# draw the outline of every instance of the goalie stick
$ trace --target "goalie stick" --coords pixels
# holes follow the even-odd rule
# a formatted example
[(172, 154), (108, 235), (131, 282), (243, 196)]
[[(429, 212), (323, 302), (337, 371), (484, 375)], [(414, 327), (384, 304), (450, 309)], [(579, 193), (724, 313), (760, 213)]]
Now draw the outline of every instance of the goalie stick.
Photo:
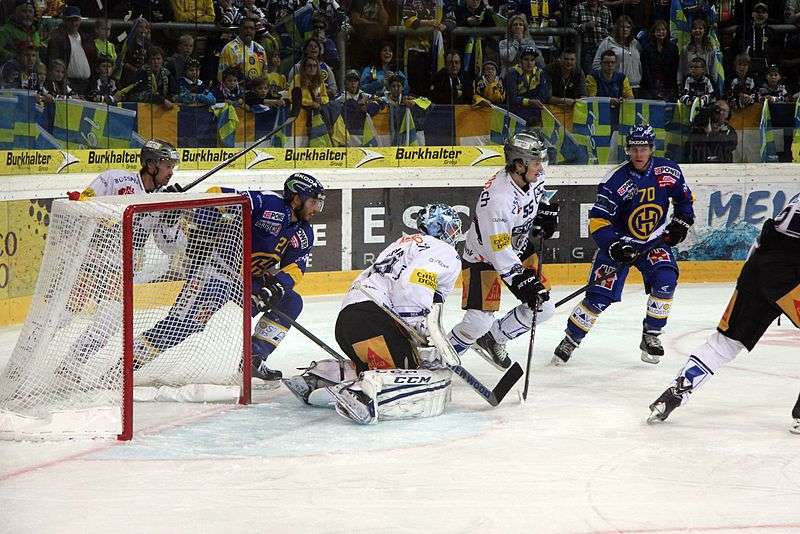
[[(492, 406), (497, 407), (523, 374), (521, 366), (516, 362), (508, 369), (494, 388), (490, 390), (460, 364), (450, 364), (445, 362), (448, 368), (463, 380)], [(399, 316), (395, 312), (379, 301), (359, 283), (355, 283), (353, 287), (360, 291), (371, 301), (380, 307), (419, 345), (423, 344), (427, 341), (416, 331), (412, 328)]]

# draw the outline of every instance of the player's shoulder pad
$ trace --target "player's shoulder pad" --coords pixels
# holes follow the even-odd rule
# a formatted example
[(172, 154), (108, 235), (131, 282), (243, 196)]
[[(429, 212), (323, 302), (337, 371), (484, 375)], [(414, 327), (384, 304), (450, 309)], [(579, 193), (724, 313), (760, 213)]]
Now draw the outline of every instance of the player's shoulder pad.
[(653, 173), (656, 177), (663, 176), (672, 176), (677, 180), (683, 177), (682, 171), (678, 163), (664, 157), (653, 157)]
[(618, 182), (623, 178), (627, 178), (627, 162), (623, 162), (614, 167), (608, 171), (606, 173), (600, 181), (600, 184), (610, 186)]
[(313, 230), (311, 226), (308, 222), (305, 222), (300, 225), (291, 237), (289, 241), (290, 246), (295, 249), (304, 250), (309, 249), (313, 246), (314, 238)]

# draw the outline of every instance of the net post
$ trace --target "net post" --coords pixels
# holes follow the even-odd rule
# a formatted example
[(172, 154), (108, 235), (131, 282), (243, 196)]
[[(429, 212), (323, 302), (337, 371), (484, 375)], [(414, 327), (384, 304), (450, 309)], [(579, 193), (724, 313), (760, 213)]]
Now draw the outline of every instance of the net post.
[(251, 297), (252, 289), (252, 275), (251, 270), (252, 264), (251, 225), (252, 213), (249, 199), (243, 198), (241, 202), (242, 218), (243, 255), (242, 264), (243, 286), (242, 290), (243, 296), (243, 336), (242, 359), (242, 385), (239, 404), (250, 404), (251, 400), (252, 356), (251, 333), (252, 303)]
[(116, 438), (121, 441), (128, 441), (132, 439), (133, 429), (133, 218), (135, 211), (135, 206), (129, 206), (124, 210), (122, 225), (122, 294), (123, 310), (122, 343), (123, 350), (122, 361), (122, 403), (121, 408), (122, 432)]

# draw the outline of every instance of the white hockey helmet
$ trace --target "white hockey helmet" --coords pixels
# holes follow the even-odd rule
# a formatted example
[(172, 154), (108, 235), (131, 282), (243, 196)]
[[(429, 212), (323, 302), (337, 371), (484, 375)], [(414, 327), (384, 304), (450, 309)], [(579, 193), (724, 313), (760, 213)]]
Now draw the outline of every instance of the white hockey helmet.
[(527, 168), (530, 162), (535, 160), (541, 161), (542, 165), (547, 165), (548, 161), (548, 143), (540, 132), (533, 130), (526, 130), (528, 131), (519, 132), (508, 138), (504, 146), (504, 152), (507, 166), (518, 160)]

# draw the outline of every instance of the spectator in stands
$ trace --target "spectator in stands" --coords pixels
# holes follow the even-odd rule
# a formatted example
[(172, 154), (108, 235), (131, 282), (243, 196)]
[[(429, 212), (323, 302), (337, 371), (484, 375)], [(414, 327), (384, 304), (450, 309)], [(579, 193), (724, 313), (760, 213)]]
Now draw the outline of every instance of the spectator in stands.
[[(370, 58), (374, 43), (382, 41), (387, 36), (389, 15), (382, 0), (353, 0), (350, 5), (350, 18), (353, 29), (348, 44), (351, 65), (360, 65), (367, 64)], [(362, 83), (362, 90), (376, 94), (368, 89), (364, 88)]]
[(768, 66), (772, 61), (772, 49), (780, 44), (779, 39), (768, 25), (768, 6), (760, 1), (753, 6), (750, 20), (745, 23), (743, 32), (738, 32), (740, 51), (747, 54), (751, 59), (751, 73), (757, 78), (765, 75)]
[(33, 42), (20, 42), (17, 46), (17, 58), (4, 62), (0, 68), (0, 88), (25, 89), (35, 92), (40, 92), (44, 80), (39, 77), (37, 69), (37, 51)]
[(282, 98), (271, 98), (269, 84), (267, 80), (263, 78), (248, 81), (249, 89), (245, 91), (244, 98), (244, 107), (254, 113), (258, 113), (266, 111), (271, 108), (276, 107), (283, 107), (285, 103)]
[(346, 72), (345, 79), (345, 89), (336, 99), (336, 101), (345, 104), (349, 102), (355, 103), (362, 112), (366, 112), (367, 108), (367, 104), (371, 101), (375, 100), (374, 96), (364, 91), (360, 87), (360, 76), (357, 70), (351, 69)]
[(778, 65), (772, 65), (767, 69), (765, 80), (758, 89), (759, 102), (768, 101), (771, 103), (782, 103), (787, 101), (788, 93), (785, 85), (781, 83), (782, 78)]
[(267, 27), (266, 13), (262, 8), (255, 4), (255, 0), (242, 0), (242, 7), (241, 7), (244, 18), (251, 19), (256, 21), (256, 31), (257, 33)]
[(151, 46), (151, 25), (146, 19), (139, 17), (135, 21), (120, 51), (115, 69), (114, 76), (118, 83), (118, 87), (124, 88), (129, 86), (135, 82), (146, 61), (148, 51)]
[(268, 98), (276, 101), (274, 105), (279, 107), (285, 104), (284, 99), (288, 94), (288, 86), (287, 77), (278, 70), (281, 64), (280, 53), (276, 50), (268, 54), (268, 71), (265, 75), (268, 85)]
[[(85, 94), (88, 87), (88, 83), (91, 76), (91, 68), (87, 54), (83, 47), (84, 41), (79, 31), (81, 23), (81, 15), (79, 7), (67, 6), (64, 10), (62, 17), (62, 24), (50, 34), (48, 42), (48, 58), (51, 63), (53, 59), (59, 59), (67, 66), (67, 75), (70, 85), (77, 94)], [(87, 47), (93, 47), (93, 44), (86, 40)]]
[(239, 80), (241, 75), (237, 67), (232, 67), (225, 70), (222, 74), (222, 81), (218, 82), (211, 91), (214, 96), (217, 103), (230, 103), (237, 107), (243, 106), (244, 100), (244, 93), (241, 88)]
[(675, 102), (677, 97), (677, 87), (675, 79), (675, 73), (678, 69), (679, 59), (679, 52), (677, 47), (669, 38), (669, 31), (667, 23), (663, 20), (656, 20), (649, 31), (649, 37), (643, 46), (641, 57), (642, 68), (641, 97), (669, 102)]
[(734, 128), (727, 122), (730, 115), (730, 109), (725, 99), (718, 99), (714, 104), (706, 107), (698, 113), (693, 123), (686, 149), (689, 155), (689, 163), (733, 163), (733, 153), (736, 149), (738, 142), (737, 134)]
[(756, 102), (758, 93), (754, 79), (749, 75), (750, 59), (748, 55), (744, 54), (740, 54), (736, 56), (734, 63), (735, 77), (728, 79), (727, 97), (728, 103), (731, 109), (742, 109), (751, 105)]
[(390, 107), (397, 106), (401, 106), (412, 107), (416, 105), (413, 97), (404, 93), (404, 88), (405, 78), (397, 74), (390, 74), (387, 79), (387, 90), (380, 99), (383, 104)]
[(497, 63), (489, 59), (484, 61), (479, 78), (475, 81), (474, 98), (478, 104), (487, 103), (498, 105), (502, 105), (505, 103), (506, 95), (504, 86), (502, 80), (499, 76), (499, 71)]
[(581, 34), (581, 69), (587, 74), (593, 71), (592, 66), (600, 43), (610, 34), (612, 26), (612, 16), (610, 10), (598, 0), (587, 0), (577, 5), (573, 10), (570, 25)]
[(293, 77), (290, 86), (290, 92), (295, 87), (299, 87), (302, 92), (302, 107), (307, 110), (312, 109), (318, 110), (324, 105), (328, 104), (329, 98), (326, 85), (323, 78), (319, 62), (316, 58), (310, 57), (305, 57), (301, 62), (297, 73)]
[(642, 76), (641, 49), (639, 42), (634, 37), (632, 19), (626, 15), (622, 15), (616, 19), (613, 35), (609, 36), (599, 44), (593, 65), (593, 70), (599, 68), (602, 54), (607, 50), (612, 50), (617, 56), (617, 68), (624, 73), (635, 95), (639, 88)]
[(534, 47), (526, 47), (519, 52), (520, 63), (508, 71), (504, 83), (508, 98), (509, 110), (526, 120), (528, 126), (539, 125), (541, 121), (541, 110), (550, 97), (550, 89), (547, 76), (536, 64), (538, 53)]
[(535, 42), (529, 34), (529, 29), (526, 17), (521, 14), (515, 14), (509, 18), (507, 30), (508, 30), (507, 37), (499, 42), (498, 48), (501, 65), (500, 77), (505, 78), (509, 70), (519, 63), (519, 51), (525, 48), (533, 48), (537, 53), (537, 59), (536, 64), (541, 69), (545, 69), (545, 63), (537, 47)]
[(74, 92), (68, 81), (66, 76), (67, 68), (64, 62), (59, 59), (54, 59), (50, 61), (46, 80), (43, 84), (41, 94), (44, 101), (51, 103), (57, 99), (73, 98), (77, 96)]
[(152, 46), (148, 52), (147, 65), (143, 67), (133, 85), (123, 89), (120, 91), (128, 96), (127, 101), (157, 104), (161, 105), (167, 111), (174, 107), (173, 99), (176, 92), (175, 82), (169, 72), (163, 65), (163, 50), (157, 46)]
[(702, 18), (696, 18), (692, 23), (690, 42), (684, 50), (680, 53), (679, 64), (677, 75), (677, 81), (680, 85), (688, 74), (691, 61), (696, 57), (700, 57), (705, 60), (709, 76), (715, 84), (716, 80), (715, 70), (716, 66), (716, 50), (709, 37), (709, 31), (708, 22)]
[(176, 102), (183, 105), (193, 107), (209, 107), (217, 102), (211, 91), (203, 81), (199, 79), (200, 71), (200, 63), (196, 58), (188, 57), (184, 64), (184, 70), (185, 74), (178, 80), (177, 89), (177, 93), (175, 97)]
[(240, 4), (231, 0), (218, 0), (216, 9), (217, 17), (217, 23), (221, 26), (232, 27), (239, 26), (245, 17)]
[(436, 104), (447, 105), (467, 105), (472, 104), (473, 92), (473, 80), (470, 75), (462, 70), (461, 56), (456, 50), (451, 50), (446, 55), (444, 68), (439, 70), (433, 77), (429, 95), (432, 102)]
[[(457, 4), (454, 8), (454, 16), (456, 27), (479, 28), (491, 28), (496, 26), (493, 10), (482, 0), (464, 0), (464, 2)], [(454, 35), (452, 38), (452, 48), (464, 54), (468, 43), (471, 39), (475, 44), (479, 40), (481, 40), (481, 47), (484, 54), (492, 52), (496, 49), (493, 38), (489, 37), (482, 37), (460, 36)], [(464, 65), (464, 70), (471, 70), (474, 75), (480, 71), (481, 65)], [(473, 58), (477, 59), (477, 55), (473, 53)], [(474, 44), (473, 48), (479, 45)]]
[(111, 57), (102, 54), (97, 57), (96, 62), (93, 68), (94, 75), (90, 81), (87, 93), (87, 99), (91, 101), (113, 105), (116, 104), (116, 94), (117, 90), (116, 83), (112, 76), (114, 61)]
[[(334, 41), (327, 34), (327, 23), (322, 17), (315, 14), (312, 21), (312, 26), (314, 29), (312, 33), (312, 37), (317, 40), (321, 47), (321, 52), (318, 58), (323, 65), (327, 65), (333, 73), (337, 69), (340, 63), (340, 58), (338, 50)], [(306, 43), (307, 47), (310, 44)]]
[[(562, 12), (562, 3), (558, 0), (518, 0), (512, 4), (512, 8), (515, 12), (525, 16), (530, 28), (536, 28), (559, 27), (561, 24)], [(533, 38), (539, 51), (554, 47), (554, 38), (551, 36), (534, 36)], [(543, 69), (543, 64), (539, 66)]]
[(552, 91), (548, 104), (555, 105), (571, 110), (576, 100), (586, 97), (586, 86), (584, 73), (577, 67), (577, 57), (575, 49), (565, 48), (561, 52), (557, 61), (552, 63), (545, 69)]
[(323, 46), (320, 41), (313, 37), (306, 41), (303, 51), (303, 59), (291, 68), (287, 76), (288, 80), (293, 80), (297, 74), (301, 72), (301, 65), (306, 58), (316, 59), (323, 83), (326, 85), (326, 94), (335, 97), (338, 93), (338, 89), (333, 70), (323, 61), (322, 57)]
[(690, 106), (694, 103), (695, 99), (699, 99), (701, 106), (705, 106), (714, 100), (714, 88), (709, 77), (706, 72), (706, 68), (705, 61), (700, 57), (696, 57), (691, 61), (690, 71), (683, 84), (682, 88), (682, 92), (679, 100), (682, 104)]
[(617, 69), (617, 55), (610, 49), (603, 52), (600, 69), (593, 70), (591, 74), (586, 77), (587, 93), (588, 97), (609, 97), (613, 106), (619, 106), (622, 99), (631, 99), (635, 97), (627, 77)]
[(16, 58), (19, 43), (33, 43), (37, 54), (37, 61), (39, 56), (39, 50), (43, 46), (38, 23), (35, 16), (35, 12), (32, 0), (14, 0), (14, 12), (0, 28), (0, 64)]
[[(153, 22), (170, 22), (175, 20), (173, 10), (169, 0), (131, 0), (131, 19), (135, 20), (141, 17)], [(125, 5), (122, 1), (119, 3)]]
[(178, 22), (205, 23), (214, 23), (216, 19), (213, 2), (212, 0), (169, 0), (174, 14), (174, 20)]
[[(431, 65), (437, 65), (432, 53), (444, 54), (444, 45), (442, 32), (448, 31), (455, 27), (455, 19), (449, 4), (445, 3), (444, 8), (435, 0), (403, 0), (403, 26), (413, 29), (430, 28), (434, 30), (433, 34), (416, 35), (406, 36), (405, 40), (406, 68), (410, 90), (414, 94), (419, 95), (427, 93), (431, 84), (432, 73)], [(437, 8), (440, 14), (437, 16)]]
[(403, 94), (408, 94), (408, 83), (405, 77), (394, 62), (394, 52), (392, 46), (388, 43), (381, 46), (378, 56), (378, 61), (369, 66), (365, 67), (362, 71), (360, 81), (360, 86), (362, 90), (373, 95), (378, 96), (382, 95), (388, 88), (386, 81), (389, 76), (396, 73), (402, 77), (404, 84)]
[(184, 70), (187, 59), (191, 57), (194, 50), (194, 37), (189, 34), (183, 34), (179, 37), (175, 53), (167, 58), (165, 62), (165, 66), (175, 80), (179, 80), (185, 75)]
[[(94, 37), (91, 41), (90, 46), (85, 47), (86, 52), (89, 63), (94, 69), (98, 64), (98, 57), (102, 55), (112, 60), (112, 65), (117, 61), (117, 53), (114, 44), (109, 41), (111, 26), (109, 20), (104, 18), (99, 18), (95, 20), (94, 29)], [(93, 69), (92, 74), (96, 74)]]
[(263, 46), (254, 41), (256, 21), (249, 19), (245, 19), (240, 26), (239, 36), (235, 38), (224, 46), (220, 54), (218, 69), (218, 79), (220, 80), (224, 71), (232, 67), (237, 67), (246, 80), (254, 79), (263, 77), (266, 63), (266, 55)]

